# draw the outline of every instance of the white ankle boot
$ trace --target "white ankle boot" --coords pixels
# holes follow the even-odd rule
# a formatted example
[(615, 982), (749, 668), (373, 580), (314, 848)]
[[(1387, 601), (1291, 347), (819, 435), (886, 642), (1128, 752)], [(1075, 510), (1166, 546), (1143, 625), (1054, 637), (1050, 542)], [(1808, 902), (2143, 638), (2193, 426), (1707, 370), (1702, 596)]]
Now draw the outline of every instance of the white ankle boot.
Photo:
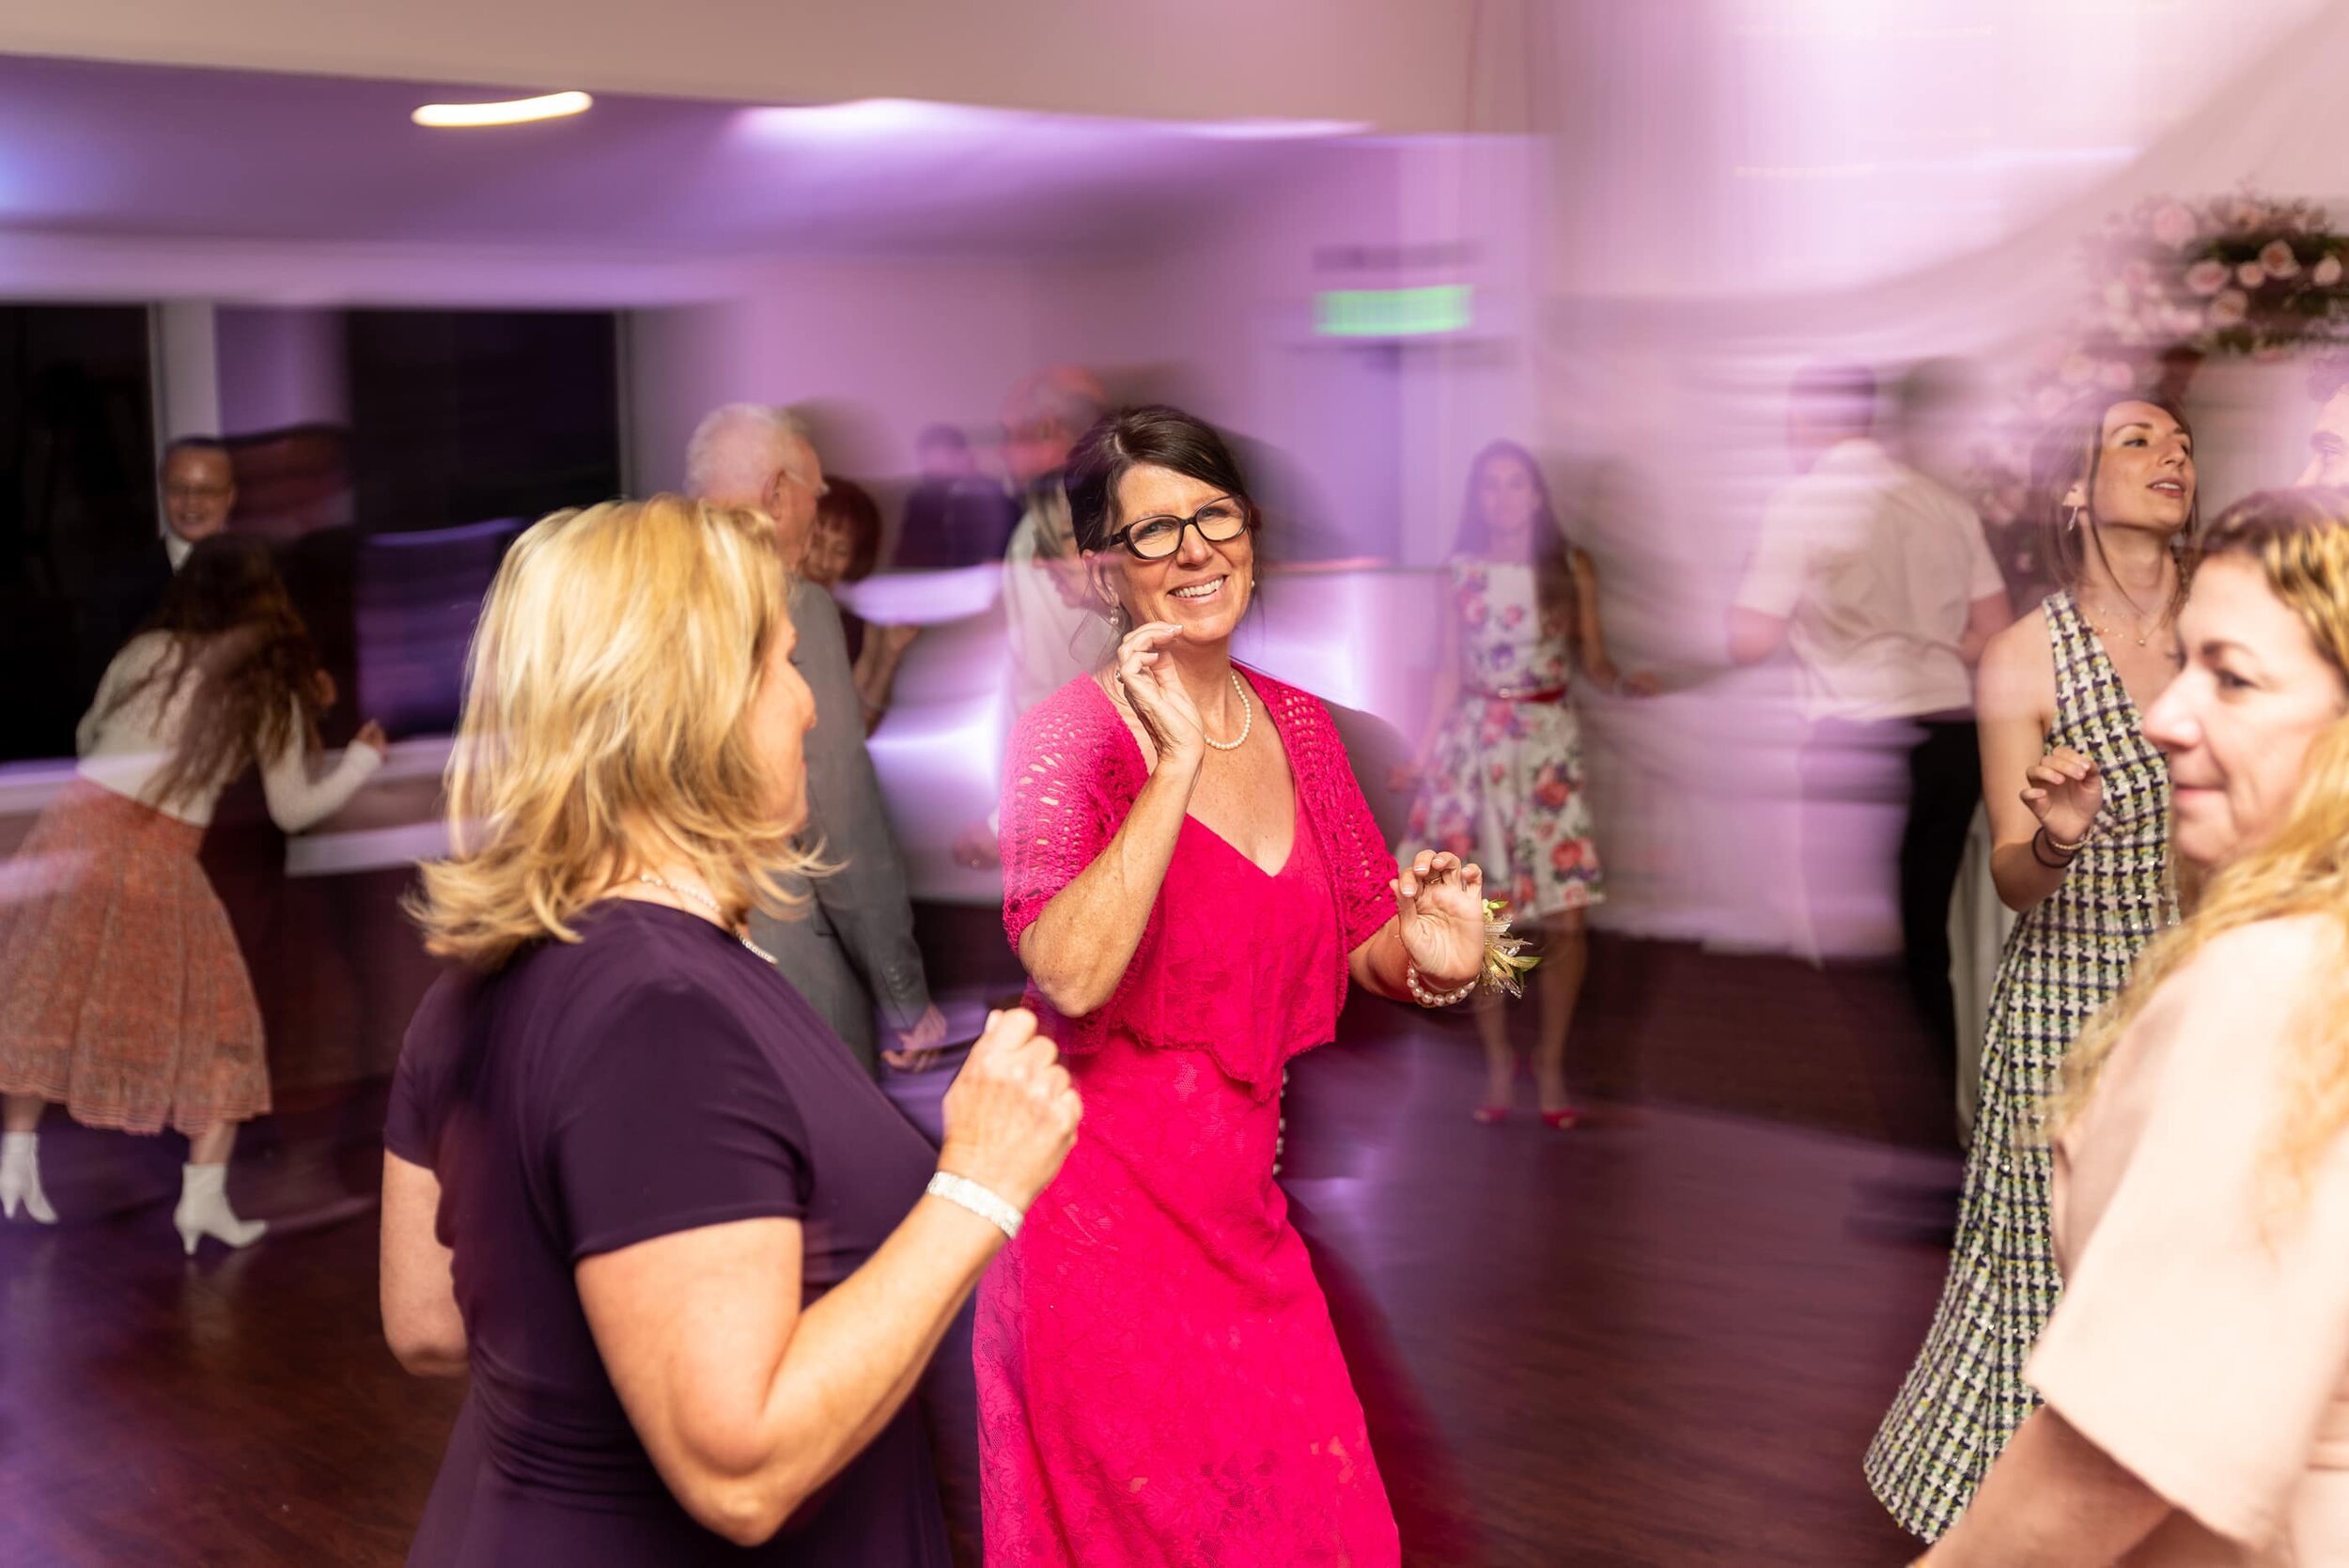
[(38, 1132), (0, 1133), (0, 1215), (13, 1220), (21, 1205), (32, 1221), (45, 1225), (55, 1223), (56, 1217), (41, 1188), (38, 1161)]
[(193, 1256), (202, 1236), (210, 1235), (232, 1248), (245, 1248), (261, 1237), (269, 1228), (266, 1221), (240, 1220), (229, 1204), (225, 1188), (226, 1165), (183, 1165), (183, 1191), (173, 1217), (187, 1253)]

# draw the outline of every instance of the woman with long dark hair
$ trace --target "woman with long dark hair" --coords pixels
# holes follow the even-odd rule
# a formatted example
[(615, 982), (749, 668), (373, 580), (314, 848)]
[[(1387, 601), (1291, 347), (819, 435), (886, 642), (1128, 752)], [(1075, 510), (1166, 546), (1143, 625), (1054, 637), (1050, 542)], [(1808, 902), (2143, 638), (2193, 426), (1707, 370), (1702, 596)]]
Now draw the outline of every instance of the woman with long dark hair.
[(1112, 666), (1074, 679), (1018, 721), (1002, 810), (1006, 930), (1085, 1105), (1085, 1124), (1066, 1164), (981, 1285), (975, 1339), (988, 1561), (1004, 1568), (1230, 1563), (1396, 1563), (1397, 1530), (1326, 1303), (1273, 1173), (1283, 1063), (1331, 1038), (1348, 985), (1436, 1006), (1465, 998), (1486, 964), (1481, 872), (1452, 855), (1425, 851), (1396, 867), (1320, 701), (1231, 659), (1231, 640), (1255, 592), (1258, 513), (1222, 440), (1201, 421), (1167, 407), (1111, 413), (1078, 442), (1066, 487), (1089, 585), (1118, 640)]
[(271, 816), (290, 833), (335, 813), (380, 766), (386, 740), (371, 722), (324, 778), (311, 776), (324, 684), (316, 652), (264, 546), (225, 535), (196, 544), (147, 626), (114, 657), (77, 734), (78, 775), (40, 816), (16, 857), (20, 889), (0, 909), (0, 1091), (6, 1094), (6, 1151), (0, 1155), (0, 1210), (48, 1224), (55, 1218), (39, 1182), (37, 1127), (44, 1103), (59, 1103), (82, 1125), (152, 1135), (169, 1125), (191, 1141), (175, 1222), (189, 1253), (206, 1234), (239, 1248), (257, 1239), (267, 1226), (237, 1218), (225, 1196), (225, 1172), (238, 1125), (271, 1108), (259, 1010), (226, 913), (196, 855), (219, 795), (249, 766), (259, 765)]
[[(1540, 1017), (1533, 1063), (1540, 1113), (1546, 1126), (1563, 1131), (1578, 1122), (1564, 1081), (1564, 1049), (1587, 967), (1587, 909), (1603, 898), (1603, 879), (1589, 811), (1579, 722), (1571, 699), (1576, 669), (1611, 691), (1645, 691), (1644, 681), (1626, 681), (1609, 659), (1601, 628), (1595, 565), (1566, 539), (1538, 464), (1523, 446), (1501, 440), (1486, 447), (1472, 463), (1462, 518), (1449, 567), (1451, 593), (1426, 735), (1410, 773), (1422, 784), (1407, 830), (1408, 840), (1479, 862), (1513, 911), (1541, 932), (1542, 963), (1534, 973)], [(1490, 1125), (1507, 1117), (1517, 1064), (1501, 997), (1487, 995), (1475, 1010), (1488, 1066), (1488, 1086), (1476, 1118)]]
[(2170, 777), (2140, 717), (2176, 671), (2173, 620), (2186, 593), (2199, 516), (2192, 431), (2178, 410), (2159, 400), (2134, 396), (2091, 402), (2048, 433), (2034, 459), (2034, 491), (2052, 534), (2049, 555), (2065, 585), (1985, 647), (1977, 705), (1984, 795), (1993, 832), (1992, 875), (2001, 899), (2021, 917), (2001, 955), (1982, 1056), (1980, 1107), (1964, 1175), (1958, 1228), (1940, 1306), (1922, 1349), (1866, 1457), (1871, 1486), (1906, 1529), (1933, 1541), (1957, 1517), (2003, 1446), (2037, 1403), (2022, 1365), (2054, 1305), (2060, 1282), (2049, 1229), (2050, 1164), (2041, 1109), (2066, 1049), (2125, 982), (2140, 950), (2177, 917), (2169, 847)]

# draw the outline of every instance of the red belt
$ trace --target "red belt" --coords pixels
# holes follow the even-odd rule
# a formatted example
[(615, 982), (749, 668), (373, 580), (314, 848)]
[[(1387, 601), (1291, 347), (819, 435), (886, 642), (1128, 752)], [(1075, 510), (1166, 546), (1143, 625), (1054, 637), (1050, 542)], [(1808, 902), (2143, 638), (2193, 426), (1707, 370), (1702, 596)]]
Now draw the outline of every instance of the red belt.
[(1468, 695), (1480, 700), (1517, 703), (1552, 704), (1563, 702), (1567, 697), (1567, 688), (1563, 686), (1518, 691), (1490, 691), (1469, 689)]

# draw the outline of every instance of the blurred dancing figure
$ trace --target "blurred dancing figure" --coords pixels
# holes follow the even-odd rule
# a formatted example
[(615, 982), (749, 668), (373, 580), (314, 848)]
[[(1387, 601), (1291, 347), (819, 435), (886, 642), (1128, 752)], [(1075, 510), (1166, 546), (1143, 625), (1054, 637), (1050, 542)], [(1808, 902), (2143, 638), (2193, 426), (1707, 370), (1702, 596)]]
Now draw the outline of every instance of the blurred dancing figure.
[[(1980, 792), (1972, 669), (1987, 642), (2012, 620), (2003, 582), (1972, 508), (1937, 481), (1901, 463), (1874, 439), (1875, 382), (1870, 371), (1848, 365), (1807, 369), (1793, 387), (1789, 442), (1808, 469), (1772, 502), (1730, 622), (1730, 654), (1739, 663), (1755, 663), (1785, 644), (1796, 659), (1810, 733), (1805, 749), (1804, 862), (1811, 879), (1819, 880), (1826, 853), (1846, 837), (1854, 765), (1866, 774), (1877, 760), (1901, 757), (1906, 805), (1897, 869), (1906, 973), (1920, 1019), (1945, 1063), (1957, 1055), (1947, 929), (1950, 903)], [(1904, 443), (1930, 444), (1922, 428), (1937, 417), (1930, 379), (1906, 382), (1895, 403)]]
[[(882, 527), (879, 506), (870, 492), (853, 480), (830, 478), (817, 508), (801, 571), (807, 581), (833, 595), (840, 584), (861, 582), (877, 568)], [(918, 626), (873, 626), (834, 598), (868, 735), (890, 706), (895, 675), (904, 655), (920, 634)]]
[(936, 1157), (756, 949), (744, 917), (761, 904), (788, 918), (781, 873), (814, 869), (793, 837), (805, 819), (811, 694), (794, 666), (778, 541), (767, 518), (663, 496), (552, 515), (524, 534), (502, 564), (485, 610), (447, 787), (453, 855), (426, 868), (418, 912), (433, 953), (459, 965), (423, 1001), (403, 1048), (385, 1131), (381, 1296), (386, 1339), (411, 1371), (473, 1379), (409, 1561), (436, 1568), (763, 1563), (828, 1568), (946, 1568), (948, 1544), (926, 1443), (906, 1398), (965, 1296), (1070, 1147), (1080, 1107), (1026, 1013), (994, 1017), (945, 1099), (945, 1147)]
[(261, 1016), (227, 917), (196, 858), (219, 795), (249, 766), (258, 763), (270, 814), (288, 833), (337, 812), (381, 763), (384, 733), (370, 722), (324, 778), (311, 774), (323, 687), (316, 653), (264, 546), (231, 536), (210, 536), (192, 549), (147, 627), (114, 658), (77, 735), (78, 774), (39, 817), (13, 862), (15, 886), (0, 910), (0, 1092), (6, 1093), (6, 1153), (0, 1156), (0, 1211), (54, 1220), (39, 1181), (37, 1128), (44, 1101), (60, 1104), (80, 1124), (148, 1135), (170, 1126), (191, 1141), (175, 1224), (190, 1254), (205, 1235), (242, 1248), (267, 1229), (234, 1215), (224, 1184), (238, 1125), (271, 1109)]
[[(754, 935), (786, 977), (869, 1070), (878, 1059), (895, 1068), (924, 1065), (944, 1043), (945, 1019), (931, 1001), (914, 932), (906, 873), (865, 744), (865, 722), (839, 613), (827, 591), (800, 575), (827, 487), (817, 450), (797, 417), (766, 405), (736, 403), (708, 414), (691, 438), (686, 459), (688, 491), (715, 505), (760, 510), (773, 521), (789, 582), (788, 610), (799, 637), (793, 659), (815, 696), (817, 723), (805, 745), (809, 783), (809, 829), (838, 870), (812, 885), (786, 876), (793, 894), (811, 900), (804, 919), (777, 923), (762, 909), (753, 910)], [(882, 1048), (876, 1009), (890, 1044)]]
[[(1015, 721), (1073, 679), (1089, 673), (1102, 648), (1101, 627), (1073, 531), (1061, 474), (1072, 445), (1108, 409), (1107, 396), (1088, 371), (1062, 365), (1028, 378), (1015, 387), (1003, 405), (1005, 476), (1019, 499), (1022, 513), (1005, 550), (1003, 598), (1010, 664), (1007, 682), (1010, 714)], [(957, 863), (978, 869), (1000, 863), (998, 814), (965, 826), (957, 834), (953, 852)]]
[(951, 425), (932, 425), (915, 438), (920, 478), (906, 499), (899, 536), (891, 565), (900, 570), (953, 569), (1001, 560), (1021, 508), (1003, 487), (980, 473), (964, 432)]
[(2309, 440), (2310, 458), (2296, 483), (2302, 487), (2349, 487), (2349, 354), (2336, 354), (2321, 357), (2310, 369), (2307, 390), (2318, 408)]
[(2212, 876), (2191, 919), (2146, 950), (2125, 992), (2074, 1047), (2054, 1119), (2053, 1215), (2065, 1290), (2026, 1368), (2046, 1404), (2023, 1423), (1963, 1517), (1925, 1560), (1936, 1568), (2021, 1564), (2349, 1564), (2349, 493), (2323, 490), (2254, 494), (2218, 518), (2176, 629), (2186, 665), (2144, 717), (2172, 772), (2178, 856)]
[(1113, 666), (1076, 679), (1019, 720), (1003, 804), (1006, 929), (1087, 1107), (1082, 1137), (1020, 1237), (982, 1282), (975, 1339), (988, 1561), (1010, 1568), (1200, 1563), (1397, 1562), (1395, 1525), (1328, 1310), (1272, 1175), (1283, 1063), (1331, 1037), (1349, 979), (1382, 996), (1456, 1001), (1483, 966), (1482, 873), (1452, 856), (1423, 852), (1398, 875), (1321, 703), (1230, 660), (1230, 640), (1250, 604), (1257, 561), (1252, 504), (1221, 438), (1204, 424), (1173, 409), (1144, 407), (1106, 416), (1071, 455), (1066, 492), (1096, 599), (1121, 632)]
[(1021, 502), (1022, 514), (1005, 551), (1004, 608), (1013, 658), (1012, 694), (1014, 714), (1024, 713), (1094, 665), (1090, 643), (1099, 630), (1063, 489), (1063, 472), (1074, 444), (1108, 410), (1108, 396), (1089, 372), (1063, 365), (1024, 380), (1005, 401), (1005, 472)]
[[(1568, 544), (1533, 456), (1515, 442), (1495, 442), (1475, 458), (1449, 570), (1451, 593), (1428, 727), (1408, 774), (1422, 781), (1406, 840), (1477, 860), (1520, 923), (1539, 925), (1543, 962), (1534, 974), (1540, 1011), (1533, 1063), (1541, 1119), (1559, 1131), (1576, 1125), (1563, 1069), (1566, 1044), (1588, 962), (1586, 910), (1604, 897), (1572, 691), (1575, 665), (1605, 690), (1647, 691), (1645, 680), (1626, 681), (1609, 659), (1601, 628), (1596, 570), (1589, 555)], [(1475, 1009), (1488, 1065), (1488, 1087), (1477, 1119), (1498, 1124), (1509, 1111), (1517, 1068), (1502, 998), (1488, 995)]]
[(2129, 397), (2085, 405), (2041, 443), (2032, 486), (2056, 533), (2052, 555), (2067, 587), (1992, 641), (1982, 663), (1982, 778), (1996, 843), (1991, 868), (2000, 897), (2022, 916), (2002, 955), (1983, 1050), (1979, 1117), (1965, 1168), (1958, 1228), (1939, 1308), (1921, 1351), (1867, 1453), (1866, 1473), (1876, 1495), (1907, 1530), (1931, 1541), (1950, 1526), (2034, 1403), (2023, 1368), (2060, 1287), (2047, 1219), (2050, 1166), (2041, 1112), (2059, 1063), (2083, 1027), (2119, 990), (2141, 949), (2177, 916), (2169, 856), (2170, 772), (2139, 718), (2177, 668), (2171, 622), (2182, 598), (2198, 516), (2192, 432), (2172, 408)]

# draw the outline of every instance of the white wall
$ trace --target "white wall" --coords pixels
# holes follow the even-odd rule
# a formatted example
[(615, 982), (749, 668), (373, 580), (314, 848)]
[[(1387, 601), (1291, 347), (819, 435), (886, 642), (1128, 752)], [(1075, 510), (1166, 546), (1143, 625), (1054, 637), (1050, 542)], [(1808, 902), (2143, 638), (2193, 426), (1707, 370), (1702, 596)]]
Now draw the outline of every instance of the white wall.
[(221, 435), (241, 435), (311, 423), (346, 424), (350, 416), (344, 312), (331, 308), (223, 306), (213, 313)]
[[(1469, 457), (1495, 435), (1530, 439), (1538, 426), (1532, 362), (1524, 339), (1535, 265), (1537, 149), (1517, 138), (1455, 138), (1299, 148), (1261, 189), (1236, 194), (1219, 221), (1122, 265), (1071, 264), (1046, 269), (1038, 322), (1051, 358), (1087, 364), (1139, 384), (1279, 451), (1299, 468), (1355, 549), (1421, 565), (1439, 560), (1449, 546)], [(1315, 335), (1314, 297), (1319, 289), (1394, 287), (1464, 282), (1475, 287), (1477, 325), (1467, 336), (1396, 344), (1350, 342)]]
[(736, 297), (693, 305), (638, 312), (629, 323), (632, 475), (640, 489), (672, 489), (681, 482), (683, 447), (700, 415), (723, 402), (751, 400), (797, 406), (816, 423), (828, 470), (863, 477), (891, 477), (912, 472), (914, 436), (924, 425), (941, 421), (968, 427), (992, 422), (1010, 385), (1038, 365), (1034, 270), (1019, 263), (972, 260), (926, 262), (796, 261), (773, 264), (746, 276)]

